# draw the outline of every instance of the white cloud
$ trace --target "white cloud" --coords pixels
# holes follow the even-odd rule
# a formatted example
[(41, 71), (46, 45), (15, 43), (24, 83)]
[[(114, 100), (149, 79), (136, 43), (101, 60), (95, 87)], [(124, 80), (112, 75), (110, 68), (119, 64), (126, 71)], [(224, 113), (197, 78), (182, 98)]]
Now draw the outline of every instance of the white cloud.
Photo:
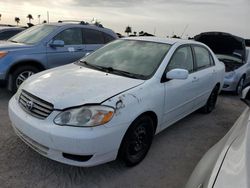
[[(153, 33), (156, 29), (156, 34), (160, 36), (172, 35), (174, 33), (180, 35), (188, 24), (188, 27), (185, 35), (193, 35), (203, 31), (214, 30), (229, 32), (245, 37), (250, 37), (250, 27), (248, 21), (250, 6), (249, 0), (136, 0), (119, 0), (115, 1), (111, 0), (86, 0), (82, 1), (78, 0), (59, 0), (55, 1), (43, 0), (38, 1), (34, 0), (8, 0), (4, 2), (0, 2), (0, 13), (2, 13), (2, 22), (7, 22), (14, 23), (14, 17), (19, 16), (21, 17), (21, 23), (27, 23), (26, 14), (31, 13), (36, 18), (38, 14), (42, 15), (41, 20), (46, 19), (46, 12), (49, 11), (51, 20), (56, 21), (60, 19), (77, 19), (89, 21), (94, 17), (101, 21), (104, 25), (113, 29), (118, 32), (124, 33), (125, 28), (128, 24), (137, 32), (141, 30)], [(37, 19), (33, 21), (37, 24)]]

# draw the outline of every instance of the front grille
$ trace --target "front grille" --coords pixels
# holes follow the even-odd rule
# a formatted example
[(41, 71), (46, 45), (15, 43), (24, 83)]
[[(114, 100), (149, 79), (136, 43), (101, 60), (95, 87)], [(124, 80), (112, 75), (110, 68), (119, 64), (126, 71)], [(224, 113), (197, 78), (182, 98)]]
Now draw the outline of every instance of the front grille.
[(19, 103), (23, 110), (30, 114), (31, 115), (37, 118), (41, 119), (45, 119), (50, 115), (53, 110), (53, 106), (52, 104), (37, 97), (31, 94), (24, 90), (22, 90), (22, 91), (19, 98)]

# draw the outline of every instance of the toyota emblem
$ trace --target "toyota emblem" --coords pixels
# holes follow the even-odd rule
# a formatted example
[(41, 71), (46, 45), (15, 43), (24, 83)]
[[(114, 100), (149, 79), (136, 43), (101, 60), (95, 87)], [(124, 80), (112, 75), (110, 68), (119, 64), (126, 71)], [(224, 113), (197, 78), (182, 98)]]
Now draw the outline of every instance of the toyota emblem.
[(32, 110), (34, 105), (33, 101), (28, 101), (26, 104), (26, 108), (31, 111)]

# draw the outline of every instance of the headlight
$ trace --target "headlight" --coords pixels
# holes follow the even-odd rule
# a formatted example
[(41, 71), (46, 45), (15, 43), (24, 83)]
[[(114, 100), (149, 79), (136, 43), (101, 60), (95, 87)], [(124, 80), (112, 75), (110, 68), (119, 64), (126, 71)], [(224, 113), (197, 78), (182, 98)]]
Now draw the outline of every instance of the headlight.
[(64, 111), (57, 115), (55, 119), (54, 118), (54, 123), (58, 125), (64, 125), (82, 127), (91, 127), (105, 124), (111, 120), (114, 114), (114, 109), (111, 107), (97, 105), (95, 106), (83, 106), (78, 108), (74, 108), (67, 110)]
[(6, 51), (0, 51), (0, 58), (2, 58), (8, 54), (8, 52)]
[(230, 72), (229, 72), (225, 74), (225, 78), (229, 79), (233, 77), (235, 74), (235, 73), (236, 72), (232, 71)]

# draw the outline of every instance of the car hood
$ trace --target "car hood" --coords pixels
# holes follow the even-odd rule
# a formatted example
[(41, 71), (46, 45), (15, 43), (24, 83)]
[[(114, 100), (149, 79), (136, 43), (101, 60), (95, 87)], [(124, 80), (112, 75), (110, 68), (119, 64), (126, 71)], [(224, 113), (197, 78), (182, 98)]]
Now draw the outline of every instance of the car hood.
[(13, 42), (0, 40), (0, 50), (6, 50), (17, 49), (22, 48), (29, 47), (31, 46), (23, 43), (15, 43)]
[(250, 183), (248, 179), (249, 178), (250, 170), (250, 126), (249, 117), (250, 113), (249, 109), (248, 111), (245, 115), (247, 116), (247, 121), (244, 126), (242, 126), (238, 134), (238, 135), (231, 144), (228, 150), (221, 167), (214, 185), (214, 188), (233, 188), (237, 187), (244, 188), (248, 188), (250, 187)]
[(73, 63), (68, 65), (64, 66), (42, 72), (32, 76), (28, 80), (24, 82), (21, 88), (34, 95), (44, 100), (53, 104), (55, 109), (64, 109), (70, 107), (77, 106), (85, 104), (101, 103), (111, 97), (137, 86), (145, 82), (144, 80), (134, 79), (117, 75), (111, 74), (88, 68), (82, 67)]
[[(218, 56), (231, 56), (233, 60), (235, 58), (237, 58), (238, 59), (240, 63), (245, 63), (246, 59), (246, 52), (245, 39), (232, 35), (228, 33), (218, 32), (206, 32), (195, 36), (194, 39), (195, 40), (203, 43), (210, 47), (214, 53)], [(221, 59), (223, 58), (219, 57), (217, 58)], [(222, 60), (225, 64), (227, 63)]]

